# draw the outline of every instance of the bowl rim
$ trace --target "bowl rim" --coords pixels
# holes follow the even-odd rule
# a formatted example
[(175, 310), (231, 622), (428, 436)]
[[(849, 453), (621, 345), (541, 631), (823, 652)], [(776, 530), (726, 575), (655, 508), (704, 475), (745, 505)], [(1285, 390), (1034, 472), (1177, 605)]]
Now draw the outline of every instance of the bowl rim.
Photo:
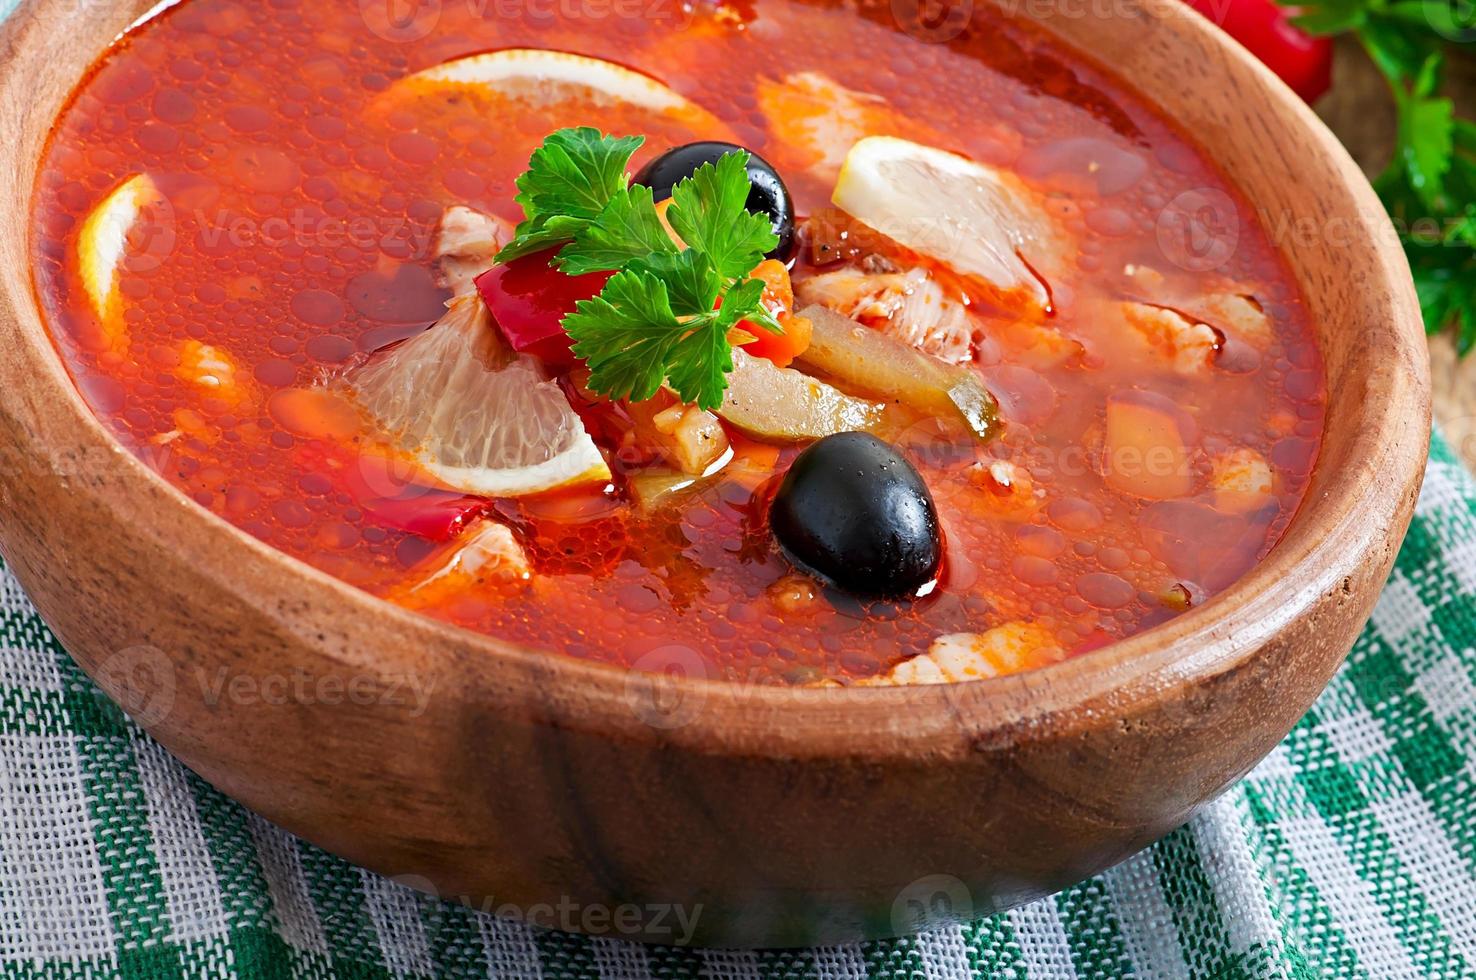
[[(511, 689), (512, 696), (539, 705), (554, 722), (580, 730), (652, 734), (649, 718), (631, 706), (674, 695), (704, 706), (658, 737), (693, 746), (721, 744), (747, 754), (931, 757), (972, 751), (988, 733), (1024, 733), (1045, 726), (1055, 733), (1104, 724), (1104, 715), (1127, 712), (1142, 699), (1156, 701), (1243, 665), (1262, 645), (1344, 581), (1350, 565), (1384, 543), (1381, 536), (1410, 505), (1420, 482), (1429, 430), (1428, 374), (1394, 372), (1381, 380), (1389, 397), (1364, 399), (1357, 419), (1363, 445), (1401, 469), (1395, 494), (1372, 467), (1360, 467), (1317, 499), (1304, 499), (1278, 544), (1255, 566), (1211, 600), (1158, 626), (1066, 661), (1021, 674), (935, 686), (810, 688), (644, 673), (611, 664), (521, 646), (396, 606), (268, 545), (190, 500), (115, 439), (85, 403), (49, 336), (30, 261), (22, 273), (32, 288), (19, 296), (8, 277), (0, 278), (0, 335), (14, 343), (0, 365), (0, 379), (21, 364), (31, 371), (31, 382), (21, 394), (0, 389), (0, 402), (22, 415), (69, 427), (78, 444), (110, 449), (120, 478), (104, 501), (120, 520), (143, 521), (159, 540), (182, 536), (198, 543), (189, 563), (216, 582), (231, 582), (245, 569), (275, 581), (275, 594), (252, 594), (255, 607), (291, 599), (333, 603), (368, 619), (387, 617), (426, 651), (445, 651), (473, 683), (468, 690)], [(1377, 273), (1392, 297), (1379, 341), (1418, 364), (1425, 363), (1424, 333), (1403, 253), (1391, 245), (1389, 222), (1363, 175), (1331, 133), (1284, 84), (1205, 18), (1186, 18), (1177, 0), (1136, 0), (1149, 17), (1173, 17), (1226, 53), (1229, 69), (1237, 72), (1314, 140), (1325, 157), (1327, 173), (1308, 176), (1338, 213), (1352, 217), (1356, 263)], [(0, 48), (13, 52), (30, 42), (38, 22), (17, 13), (0, 28)], [(1103, 69), (1155, 111), (1163, 112), (1160, 102), (1111, 69)], [(353, 668), (388, 676), (394, 664), (379, 660), (383, 650)], [(21, 160), (21, 178), (31, 187), (41, 160)], [(27, 194), (25, 255), (32, 260), (31, 194)], [(152, 0), (129, 1), (127, 19), (150, 7)], [(0, 93), (19, 60), (0, 67)], [(1092, 53), (1058, 35), (1059, 42), (1090, 60)], [(1275, 586), (1296, 583), (1289, 595)]]

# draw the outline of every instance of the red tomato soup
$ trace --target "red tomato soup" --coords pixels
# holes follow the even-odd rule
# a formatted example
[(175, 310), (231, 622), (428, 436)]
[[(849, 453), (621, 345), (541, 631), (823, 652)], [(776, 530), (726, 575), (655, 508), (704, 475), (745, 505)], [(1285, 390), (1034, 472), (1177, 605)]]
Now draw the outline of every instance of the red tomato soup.
[[(56, 345), (87, 402), (120, 442), (193, 501), (284, 552), (390, 601), (519, 644), (612, 664), (789, 684), (923, 683), (992, 676), (1046, 665), (1159, 624), (1226, 588), (1274, 547), (1305, 494), (1324, 419), (1324, 374), (1304, 303), (1252, 210), (1184, 135), (1108, 74), (1028, 28), (981, 9), (971, 24), (898, 24), (890, 4), (749, 0), (735, 4), (440, 4), (437, 16), (390, 24), (351, 2), (185, 0), (125, 34), (86, 78), (57, 125), (34, 193), (35, 278)], [(617, 265), (573, 276), (545, 251), (506, 265), (493, 259), (527, 216), (516, 182), (549, 134), (574, 126), (643, 137), (624, 173), (696, 140), (742, 146), (788, 185), (789, 210), (768, 215), (793, 250), (761, 244), (668, 322), (685, 332), (756, 295), (783, 335), (744, 320), (709, 330), (718, 364), (734, 348), (721, 405), (686, 391), (678, 365), (712, 353), (616, 345), (610, 364), (652, 372), (652, 392), (621, 390), (569, 341), (575, 301), (599, 293)], [(662, 254), (723, 265), (652, 178)], [(615, 320), (595, 312), (586, 329), (605, 338)]]

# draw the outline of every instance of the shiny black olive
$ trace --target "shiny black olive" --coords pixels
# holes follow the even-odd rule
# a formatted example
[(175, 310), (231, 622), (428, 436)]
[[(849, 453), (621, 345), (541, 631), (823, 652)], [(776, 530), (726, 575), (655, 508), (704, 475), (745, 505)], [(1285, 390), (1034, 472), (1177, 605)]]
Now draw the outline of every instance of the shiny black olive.
[(892, 447), (867, 433), (847, 432), (825, 437), (799, 454), (780, 484), (770, 508), (770, 526), (777, 541), (793, 562), (826, 578), (844, 590), (866, 596), (899, 597), (914, 593), (935, 577), (941, 561), (942, 547), (938, 516), (932, 496), (918, 471)]
[(714, 163), (725, 154), (743, 150), (749, 154), (747, 168), (751, 189), (745, 205), (750, 212), (768, 214), (779, 244), (766, 256), (784, 261), (791, 256), (794, 246), (794, 210), (791, 196), (781, 177), (769, 163), (745, 148), (726, 142), (707, 141), (692, 143), (673, 148), (648, 162), (634, 177), (634, 183), (650, 187), (657, 202), (669, 198), (675, 184), (688, 177), (703, 163)]

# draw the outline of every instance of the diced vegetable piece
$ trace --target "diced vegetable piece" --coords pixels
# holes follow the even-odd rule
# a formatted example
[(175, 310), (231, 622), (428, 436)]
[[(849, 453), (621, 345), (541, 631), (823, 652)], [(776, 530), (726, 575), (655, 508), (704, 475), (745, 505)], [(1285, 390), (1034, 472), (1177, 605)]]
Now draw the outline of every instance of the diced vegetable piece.
[(1184, 612), (1193, 606), (1193, 595), (1189, 587), (1181, 583), (1174, 583), (1159, 593), (1158, 598), (1162, 605), (1176, 612)]
[(780, 368), (787, 368), (810, 344), (812, 333), (812, 323), (807, 318), (795, 315), (784, 315), (779, 321), (784, 333), (777, 335), (758, 329), (755, 341), (741, 345), (749, 354), (770, 361)]
[(198, 392), (216, 401), (218, 405), (238, 411), (257, 402), (258, 397), (255, 385), (248, 372), (244, 371), (228, 350), (190, 338), (179, 347), (179, 362), (173, 372), (176, 378), (189, 384)]
[(634, 438), (642, 449), (652, 450), (674, 468), (688, 475), (701, 475), (729, 449), (729, 441), (718, 420), (712, 413), (659, 396), (654, 399), (628, 404), (627, 409), (634, 423)]
[(765, 591), (771, 603), (785, 616), (800, 616), (826, 606), (819, 584), (807, 574), (791, 573), (773, 582)]
[(597, 295), (611, 276), (611, 272), (598, 272), (577, 276), (570, 276), (551, 267), (552, 249), (491, 267), (475, 279), (476, 287), (502, 334), (515, 351), (532, 354), (552, 365), (572, 364), (571, 342), (561, 323), (563, 317), (574, 310), (577, 302)]
[(783, 334), (773, 334), (746, 321), (739, 321), (738, 328), (756, 339), (740, 344), (750, 354), (768, 359), (780, 367), (787, 367), (810, 343), (811, 325), (805, 318), (793, 316), (794, 292), (788, 269), (780, 262), (769, 259), (762, 262), (752, 271), (751, 276), (764, 282), (765, 288), (761, 299), (762, 305), (778, 319), (783, 329)]
[(750, 356), (739, 348), (733, 352), (734, 369), (728, 376), (728, 386), (717, 414), (744, 433), (767, 441), (796, 442), (817, 439), (840, 432), (871, 429), (881, 420), (883, 406), (845, 394), (832, 386), (793, 369), (776, 367), (771, 361)]
[(971, 481), (985, 492), (978, 499), (979, 507), (991, 515), (1007, 521), (1024, 522), (1034, 517), (1042, 506), (1043, 492), (1038, 496), (1034, 481), (1026, 469), (1007, 460), (996, 459), (986, 464), (977, 462), (970, 470)]
[(643, 515), (649, 515), (678, 499), (688, 490), (694, 487), (701, 478), (700, 476), (676, 471), (665, 467), (653, 466), (636, 472), (629, 477), (628, 486), (629, 495)]
[(812, 321), (811, 344), (797, 360), (848, 384), (885, 398), (898, 400), (918, 410), (946, 417), (960, 417), (977, 440), (988, 440), (994, 433), (997, 420), (997, 403), (974, 372), (966, 367), (949, 365), (817, 304), (802, 308), (798, 314)]
[(1106, 481), (1117, 490), (1147, 499), (1160, 500), (1188, 496), (1193, 487), (1190, 447), (1194, 439), (1192, 422), (1171, 400), (1150, 392), (1134, 391), (1111, 396), (1107, 402), (1103, 468)]
[(347, 440), (361, 434), (364, 426), (363, 417), (351, 403), (336, 392), (320, 388), (285, 388), (272, 394), (266, 406), (273, 421), (293, 435), (313, 439)]

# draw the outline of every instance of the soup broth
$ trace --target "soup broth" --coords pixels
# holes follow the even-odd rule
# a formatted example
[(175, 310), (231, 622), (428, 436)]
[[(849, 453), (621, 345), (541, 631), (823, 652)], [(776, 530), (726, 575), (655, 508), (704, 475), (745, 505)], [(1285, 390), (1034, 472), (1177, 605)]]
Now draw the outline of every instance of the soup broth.
[[(440, 4), (437, 16), (391, 24), (350, 3), (185, 1), (135, 27), (93, 69), (56, 125), (36, 191), (33, 226), (37, 287), (58, 349), (88, 404), (120, 442), (192, 500), (266, 543), (361, 588), (453, 623), (554, 653), (655, 670), (676, 661), (710, 676), (770, 683), (912, 682), (940, 677), (898, 668), (968, 655), (984, 658), (973, 677), (1039, 666), (1157, 625), (1225, 588), (1271, 550), (1298, 507), (1317, 453), (1325, 400), (1321, 362), (1299, 293), (1248, 205), (1184, 135), (1108, 74), (1029, 27), (982, 8), (967, 25), (899, 24), (891, 4), (760, 0), (731, 4)], [(578, 363), (546, 366), (598, 448), (609, 476), (535, 494), (471, 495), (367, 446), (357, 419), (308, 396), (417, 337), (446, 313), (446, 209), (467, 207), (504, 229), (523, 219), (514, 183), (552, 130), (580, 126), (645, 137), (630, 169), (692, 140), (723, 139), (761, 155), (786, 182), (797, 219), (790, 313), (816, 303), (971, 374), (999, 403), (989, 439), (818, 368), (811, 374), (851, 396), (885, 406), (874, 432), (915, 467), (935, 501), (943, 561), (925, 587), (880, 599), (839, 588), (776, 543), (767, 523), (782, 477), (811, 439), (770, 439), (721, 419), (722, 456), (690, 475), (632, 438), (634, 413), (591, 397)], [(1028, 270), (1045, 296), (1033, 313), (951, 268), (925, 240), (867, 224), (832, 201), (846, 153), (864, 136), (886, 136), (960, 157), (1016, 180), (1052, 237)], [(633, 71), (698, 108), (652, 111), (658, 96), (560, 88), (404, 83), (410, 76), (470, 55), (511, 49), (568, 52)], [(505, 545), (521, 555), (520, 574), (494, 580), (475, 572)], [(945, 306), (907, 337), (899, 309), (926, 295)], [(882, 201), (900, 209), (928, 195), (901, 180)], [(471, 532), (497, 526), (494, 550), (465, 551)]]

